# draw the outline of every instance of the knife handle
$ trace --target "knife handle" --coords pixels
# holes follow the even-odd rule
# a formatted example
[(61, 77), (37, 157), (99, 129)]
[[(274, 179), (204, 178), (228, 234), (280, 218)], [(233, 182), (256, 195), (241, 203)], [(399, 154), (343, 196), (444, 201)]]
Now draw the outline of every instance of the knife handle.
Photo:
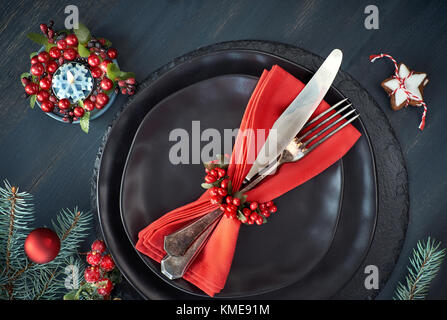
[(203, 248), (218, 223), (218, 219), (216, 219), (213, 224), (210, 225), (192, 244), (181, 256), (172, 256), (168, 254), (162, 259), (161, 264), (161, 272), (171, 280), (178, 279), (182, 277), (190, 265)]
[(173, 256), (180, 256), (184, 255), (194, 242), (204, 231), (209, 229), (211, 225), (217, 221), (222, 215), (223, 211), (219, 209), (216, 209), (190, 224), (179, 230), (169, 235), (165, 236), (164, 241), (164, 249), (168, 255)]

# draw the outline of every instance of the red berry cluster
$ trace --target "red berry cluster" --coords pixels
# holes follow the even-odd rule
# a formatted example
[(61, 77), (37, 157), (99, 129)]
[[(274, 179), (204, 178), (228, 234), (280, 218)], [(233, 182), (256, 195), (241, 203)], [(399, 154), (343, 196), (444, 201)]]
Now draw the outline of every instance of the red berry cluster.
[[(51, 48), (47, 52), (43, 51), (31, 58), (31, 65), (30, 72), (32, 76), (27, 76), (22, 78), (22, 83), (25, 87), (25, 92), (30, 96), (36, 95), (36, 100), (40, 103), (41, 109), (45, 112), (52, 112), (60, 114), (64, 121), (71, 122), (78, 120), (84, 116), (85, 111), (92, 111), (95, 109), (102, 109), (109, 101), (109, 96), (113, 89), (116, 94), (120, 93), (132, 95), (135, 92), (136, 82), (134, 78), (125, 80), (126, 86), (132, 86), (125, 89), (120, 85), (115, 87), (114, 82), (107, 77), (107, 67), (118, 55), (117, 49), (110, 47), (105, 39), (101, 38), (93, 38), (88, 42), (86, 47), (92, 53), (86, 58), (80, 56), (78, 50), (79, 41), (75, 34), (64, 31), (58, 33), (53, 30), (53, 20), (47, 25), (42, 23), (40, 26), (41, 31), (47, 38)], [(71, 61), (75, 61), (83, 64), (89, 68), (94, 79), (95, 86), (93, 92), (80, 105), (71, 103), (68, 99), (64, 99), (58, 100), (51, 89), (52, 80), (52, 76), (61, 65)], [(114, 81), (118, 82), (119, 78)]]
[(208, 189), (210, 196), (210, 202), (213, 204), (220, 204), (220, 208), (224, 213), (225, 217), (232, 219), (238, 219), (242, 222), (249, 225), (255, 224), (260, 225), (266, 222), (266, 220), (271, 214), (276, 212), (277, 208), (272, 201), (258, 204), (257, 202), (245, 202), (246, 196), (237, 192), (233, 193), (232, 191), (231, 182), (224, 167), (218, 167), (210, 168), (205, 168), (206, 175), (204, 179), (205, 183), (203, 186)]
[(85, 281), (95, 285), (97, 289), (98, 294), (105, 296), (109, 296), (114, 286), (108, 275), (108, 273), (115, 269), (115, 264), (111, 256), (105, 253), (106, 247), (102, 240), (97, 240), (93, 242), (91, 247), (91, 251), (87, 253), (86, 261), (90, 266), (85, 269), (84, 276)]

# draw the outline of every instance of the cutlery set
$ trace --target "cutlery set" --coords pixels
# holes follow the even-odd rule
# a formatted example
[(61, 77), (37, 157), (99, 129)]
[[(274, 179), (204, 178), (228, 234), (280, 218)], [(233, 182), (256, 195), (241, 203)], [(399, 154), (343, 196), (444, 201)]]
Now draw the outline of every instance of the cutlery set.
[[(245, 178), (240, 192), (244, 193), (252, 189), (268, 176), (275, 173), (282, 164), (298, 161), (310, 153), (317, 147), (347, 125), (359, 117), (352, 105), (345, 99), (335, 104), (329, 109), (308, 121), (328, 91), (340, 67), (342, 59), (342, 52), (336, 48), (330, 54), (305, 87), (275, 122), (271, 130), (275, 130), (277, 134), (268, 136), (253, 165)], [(181, 278), (204, 246), (223, 215), (223, 210), (216, 209), (183, 228), (169, 235), (164, 238), (164, 248), (166, 255), (161, 262), (161, 272), (171, 280)], [(328, 116), (318, 124), (313, 125), (324, 116)]]

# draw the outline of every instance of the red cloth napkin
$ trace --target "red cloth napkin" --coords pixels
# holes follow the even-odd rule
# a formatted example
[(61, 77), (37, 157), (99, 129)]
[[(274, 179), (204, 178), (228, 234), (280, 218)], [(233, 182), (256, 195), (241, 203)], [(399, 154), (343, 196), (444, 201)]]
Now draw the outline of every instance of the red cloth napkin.
[[(229, 167), (227, 172), (232, 182), (234, 190), (238, 190), (250, 168), (252, 162), (247, 163), (247, 150), (254, 150), (258, 153), (266, 137), (240, 134), (245, 129), (262, 129), (269, 130), (277, 119), (303, 88), (304, 84), (275, 64), (270, 71), (264, 71), (247, 105), (233, 151)], [(267, 178), (259, 185), (247, 193), (248, 200), (265, 202), (276, 198), (319, 174), (345, 155), (361, 135), (353, 126), (348, 125), (327, 140), (298, 162), (285, 164), (273, 175)], [(238, 220), (229, 219), (224, 217), (217, 225), (207, 244), (185, 274), (184, 278), (202, 290), (211, 297), (220, 292), (224, 286), (229, 273), (237, 241), (240, 224)], [(218, 207), (209, 203), (209, 195), (206, 191), (198, 200), (169, 212), (139, 232), (139, 238), (136, 249), (160, 263), (165, 254), (163, 247), (164, 236), (177, 230)], [(330, 107), (324, 100), (312, 115), (314, 117)], [(277, 214), (288, 214), (279, 207)], [(324, 116), (315, 125), (329, 116)], [(255, 139), (262, 139), (261, 143)]]

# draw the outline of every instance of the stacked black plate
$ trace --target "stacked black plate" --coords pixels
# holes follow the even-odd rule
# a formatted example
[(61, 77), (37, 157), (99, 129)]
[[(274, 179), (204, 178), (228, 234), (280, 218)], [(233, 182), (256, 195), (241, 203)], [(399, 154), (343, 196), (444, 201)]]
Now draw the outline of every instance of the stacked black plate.
[[(237, 128), (248, 100), (262, 71), (277, 64), (302, 81), (307, 82), (316, 68), (322, 63), (320, 58), (297, 48), (264, 42), (232, 42), (212, 46), (185, 55), (151, 75), (140, 87), (138, 95), (128, 104), (106, 136), (107, 140), (102, 149), (96, 190), (99, 218), (105, 240), (122, 272), (133, 286), (146, 298), (157, 299), (206, 297), (200, 290), (183, 280), (170, 281), (161, 274), (159, 264), (133, 249), (139, 231), (168, 211), (196, 199), (201, 193), (200, 184), (203, 178), (202, 164), (173, 165), (169, 159), (169, 151), (175, 142), (168, 140), (173, 129), (184, 129), (192, 137), (192, 121), (200, 121), (201, 130), (213, 127), (222, 133), (224, 129)], [(274, 299), (330, 298), (337, 294), (341, 297), (362, 298), (374, 296), (377, 292), (367, 291), (359, 279), (359, 269), (365, 262), (365, 257), (381, 257), (373, 264), (393, 263), (404, 235), (406, 222), (402, 223), (402, 215), (389, 218), (399, 220), (394, 236), (386, 240), (389, 252), (375, 251), (375, 235), (379, 215), (389, 199), (381, 196), (378, 186), (392, 169), (380, 170), (385, 156), (378, 156), (374, 141), (378, 134), (372, 134), (367, 122), (374, 116), (376, 125), (383, 123), (386, 128), (381, 134), (387, 134), (398, 152), (392, 172), (405, 172), (400, 181), (390, 182), (398, 188), (406, 183), (406, 172), (398, 144), (385, 118), (373, 101), (357, 83), (353, 82), (346, 95), (338, 90), (337, 84), (347, 76), (341, 72), (324, 99), (331, 105), (347, 96), (362, 116), (354, 125), (363, 135), (346, 156), (320, 175), (276, 200), (281, 212), (262, 227), (242, 227), (240, 233), (231, 271), (225, 289), (215, 297)], [(403, 211), (408, 209), (408, 193), (398, 196)], [(209, 142), (202, 141), (201, 147)]]

